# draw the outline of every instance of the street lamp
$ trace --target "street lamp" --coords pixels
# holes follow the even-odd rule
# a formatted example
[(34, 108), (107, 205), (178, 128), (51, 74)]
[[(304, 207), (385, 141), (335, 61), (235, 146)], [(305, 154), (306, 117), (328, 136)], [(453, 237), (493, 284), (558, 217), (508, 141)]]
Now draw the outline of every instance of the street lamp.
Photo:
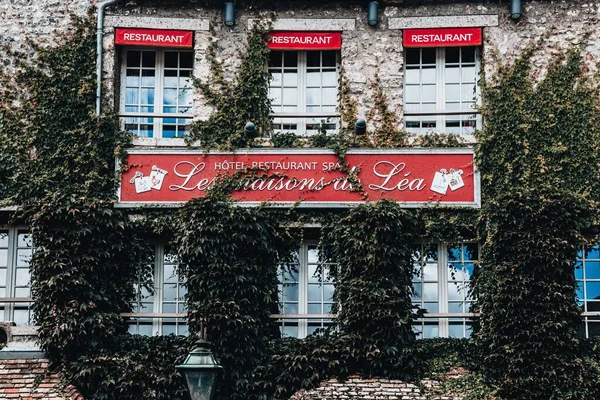
[(183, 377), (186, 382), (191, 400), (212, 400), (215, 392), (217, 376), (224, 368), (217, 364), (210, 349), (209, 343), (200, 340), (196, 343), (196, 347), (190, 352), (182, 365), (177, 365), (176, 368)]

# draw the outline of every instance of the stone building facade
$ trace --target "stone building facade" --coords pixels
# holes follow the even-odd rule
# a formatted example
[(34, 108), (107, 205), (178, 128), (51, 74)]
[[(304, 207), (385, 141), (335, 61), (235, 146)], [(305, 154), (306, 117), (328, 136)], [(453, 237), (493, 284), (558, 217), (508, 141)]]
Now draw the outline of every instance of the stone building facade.
[[(113, 102), (113, 90), (118, 87), (118, 58), (115, 53), (114, 28), (118, 26), (172, 29), (188, 29), (194, 31), (194, 77), (205, 80), (209, 75), (209, 68), (206, 58), (206, 49), (212, 41), (218, 42), (219, 56), (229, 74), (234, 74), (239, 63), (249, 29), (255, 20), (272, 20), (273, 30), (298, 31), (342, 31), (341, 65), (349, 85), (351, 96), (357, 100), (359, 117), (369, 114), (373, 98), (373, 78), (377, 73), (399, 126), (404, 126), (403, 110), (404, 54), (402, 43), (402, 29), (483, 26), (484, 38), (481, 57), (488, 74), (493, 74), (495, 60), (511, 60), (526, 46), (539, 38), (544, 38), (544, 51), (538, 52), (536, 66), (543, 71), (550, 56), (570, 45), (580, 42), (585, 34), (589, 34), (587, 48), (590, 55), (598, 53), (600, 42), (598, 24), (600, 10), (597, 3), (588, 1), (524, 1), (522, 18), (514, 20), (510, 17), (508, 2), (486, 1), (459, 1), (448, 4), (433, 1), (419, 2), (406, 0), (381, 3), (378, 26), (372, 27), (367, 24), (366, 4), (339, 2), (313, 4), (300, 2), (258, 5), (238, 5), (236, 11), (236, 24), (230, 27), (223, 24), (223, 12), (220, 6), (202, 6), (198, 3), (175, 2), (165, 5), (155, 2), (130, 2), (107, 8), (104, 36), (103, 82), (106, 89), (106, 100)], [(62, 30), (68, 30), (71, 15), (85, 15), (97, 2), (79, 1), (5, 0), (0, 4), (0, 42), (19, 51), (27, 51), (26, 37), (51, 41), (53, 35)], [(197, 93), (194, 99), (194, 118), (205, 119), (211, 112)], [(8, 68), (12, 67), (10, 56), (3, 55), (2, 65)]]
[[(265, 21), (273, 32), (335, 32), (341, 34), (341, 44), (335, 55), (335, 103), (339, 100), (338, 78), (348, 86), (348, 98), (357, 104), (356, 118), (367, 117), (367, 130), (373, 130), (382, 124), (380, 115), (373, 109), (379, 88), (385, 95), (397, 128), (426, 135), (428, 131), (445, 132), (450, 129), (462, 136), (467, 144), (473, 144), (472, 130), (481, 127), (477, 109), (477, 75), (457, 77), (457, 82), (446, 81), (439, 69), (432, 81), (440, 79), (447, 89), (444, 111), (453, 110), (449, 104), (473, 103), (461, 118), (449, 124), (449, 118), (437, 114), (440, 92), (432, 94), (433, 103), (425, 98), (425, 87), (433, 82), (407, 76), (413, 70), (423, 71), (433, 64), (443, 65), (444, 53), (437, 52), (432, 62), (427, 61), (424, 51), (416, 52), (417, 60), (411, 60), (408, 49), (403, 46), (407, 29), (455, 29), (472, 28), (481, 29), (483, 42), (472, 47), (474, 53), (458, 52), (456, 64), (464, 71), (471, 70), (494, 77), (498, 62), (511, 62), (528, 46), (543, 38), (534, 58), (535, 74), (542, 77), (551, 57), (568, 47), (586, 40), (585, 53), (589, 66), (594, 69), (600, 49), (600, 3), (587, 0), (524, 1), (521, 17), (511, 18), (508, 1), (485, 0), (477, 1), (392, 0), (380, 3), (376, 26), (368, 23), (368, 2), (308, 2), (300, 1), (278, 2), (239, 2), (235, 6), (235, 24), (225, 25), (222, 3), (195, 1), (136, 1), (115, 3), (106, 9), (102, 34), (103, 61), (101, 67), (103, 102), (108, 109), (118, 114), (127, 113), (127, 73), (138, 67), (143, 81), (144, 60), (128, 65), (128, 47), (115, 43), (116, 28), (189, 31), (193, 36), (190, 65), (183, 67), (181, 58), (174, 71), (191, 70), (194, 78), (206, 82), (211, 79), (209, 47), (215, 43), (217, 60), (222, 63), (226, 79), (233, 79), (238, 71), (251, 29), (257, 23)], [(9, 51), (30, 52), (27, 39), (39, 40), (51, 45), (54, 36), (70, 29), (73, 16), (84, 16), (91, 10), (95, 13), (100, 2), (85, 0), (0, 0), (0, 66), (8, 70), (16, 68)], [(395, 381), (363, 380), (355, 377), (344, 383), (329, 381), (312, 391), (298, 393), (294, 399), (394, 399), (451, 398), (447, 397), (428, 397), (415, 385)], [(133, 141), (137, 150), (163, 148), (179, 150), (186, 148), (178, 126), (171, 136), (163, 125), (158, 129), (163, 135), (148, 134), (139, 121), (128, 126), (123, 115), (123, 128), (135, 127), (141, 134)], [(214, 111), (197, 91), (192, 91), (190, 104), (181, 106), (190, 113), (190, 120), (205, 120)], [(0, 234), (6, 233), (8, 254), (31, 251), (32, 243), (14, 244), (25, 231), (20, 228), (0, 226)], [(447, 324), (430, 330), (430, 336), (453, 336), (453, 328)], [(171, 263), (163, 247), (156, 251), (165, 259), (160, 264), (161, 274)], [(457, 336), (468, 336), (468, 324), (463, 321)], [(17, 276), (18, 262), (12, 266), (7, 263), (5, 270), (15, 269), (6, 276)], [(35, 359), (34, 369), (47, 368), (45, 361)], [(336, 128), (353, 125), (355, 120), (336, 122)], [(15, 320), (14, 307), (5, 313), (4, 319)], [(3, 364), (0, 359), (0, 372), (9, 370), (14, 362)], [(304, 250), (309, 268), (312, 248), (308, 246)], [(172, 333), (186, 333), (178, 321)], [(449, 97), (450, 90), (459, 90), (458, 101)], [(136, 100), (137, 113), (143, 111), (144, 103)], [(442, 312), (449, 313), (451, 300), (447, 300)], [(17, 284), (0, 282), (0, 286), (17, 288)], [(6, 385), (1, 390), (11, 394), (15, 389)], [(309, 330), (304, 326), (304, 332), (291, 335), (305, 336)], [(157, 313), (166, 312), (161, 307), (151, 310)], [(158, 327), (158, 332), (167, 333), (166, 327)], [(11, 209), (0, 209), (0, 213), (9, 214)], [(268, 147), (272, 144), (267, 137), (263, 144)], [(443, 243), (440, 251), (451, 251)], [(156, 333), (156, 322), (148, 332)], [(136, 84), (141, 94), (146, 87)], [(477, 260), (462, 260), (464, 265)], [(12, 292), (7, 297), (22, 297)], [(339, 109), (325, 113), (339, 114)], [(320, 63), (321, 72), (325, 71), (325, 65)], [(432, 282), (417, 282), (424, 285)]]

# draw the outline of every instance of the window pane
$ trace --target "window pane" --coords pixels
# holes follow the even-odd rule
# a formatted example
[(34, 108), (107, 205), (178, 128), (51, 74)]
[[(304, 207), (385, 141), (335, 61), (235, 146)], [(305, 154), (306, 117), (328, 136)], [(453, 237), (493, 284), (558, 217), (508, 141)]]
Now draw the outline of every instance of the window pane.
[(284, 67), (288, 68), (293, 68), (297, 67), (297, 52), (290, 51), (288, 52), (284, 52)]
[(449, 329), (449, 337), (460, 338), (464, 337), (464, 326), (462, 322), (456, 323), (458, 322), (450, 322)]
[(450, 47), (445, 49), (445, 57), (446, 55), (445, 62), (448, 63), (459, 63), (460, 61), (460, 48), (458, 47)]
[(281, 51), (271, 51), (269, 55), (269, 67), (280, 67), (282, 66), (283, 52)]
[(145, 87), (154, 87), (155, 83), (155, 70), (151, 70), (145, 69), (143, 71), (142, 69), (142, 74), (141, 85)]
[(125, 100), (126, 104), (137, 104), (139, 103), (139, 99), (138, 95), (139, 93), (139, 89), (137, 88), (128, 88), (126, 89), (126, 93)]
[(288, 105), (296, 105), (298, 100), (298, 92), (296, 88), (284, 88), (283, 91), (283, 104)]
[(436, 62), (436, 49), (434, 48), (423, 48), (422, 51), (422, 64), (435, 64)]
[(307, 73), (307, 78), (306, 83), (307, 81), (307, 86), (311, 87), (320, 86), (321, 84), (321, 75), (319, 71), (310, 71), (308, 72)]
[(321, 52), (319, 51), (307, 51), (307, 67), (320, 67), (321, 65), (320, 58)]
[(600, 279), (600, 261), (586, 261), (585, 264), (585, 273), (586, 279)]
[(137, 87), (139, 86), (141, 81), (140, 79), (140, 75), (139, 70), (135, 70), (127, 69), (126, 72), (126, 86), (131, 87)]
[(436, 79), (436, 69), (433, 67), (424, 67), (421, 71), (421, 82), (424, 83), (435, 83)]
[(140, 67), (141, 55), (141, 51), (130, 50), (128, 51), (127, 52), (127, 57), (126, 66), (129, 67)]
[(439, 328), (436, 322), (435, 324), (432, 323), (426, 323), (423, 328), (423, 338), (434, 338), (439, 337)]
[(586, 298), (589, 299), (600, 299), (600, 282), (586, 282)]
[(168, 68), (177, 68), (178, 66), (178, 52), (174, 52), (168, 51), (164, 53), (164, 59), (165, 67)]
[(177, 101), (178, 93), (177, 89), (164, 89), (163, 92), (163, 104), (177, 104)]
[(436, 96), (436, 89), (435, 85), (422, 85), (421, 90), (421, 101), (426, 102), (435, 102)]
[(169, 87), (178, 87), (178, 81), (179, 83), (177, 70), (166, 70), (164, 73), (164, 78), (163, 82), (164, 86)]
[(429, 313), (439, 313), (439, 303), (435, 302), (424, 302), (423, 304), (423, 308)]
[(288, 87), (297, 87), (298, 85), (298, 75), (296, 70), (292, 70), (288, 70), (284, 71), (283, 78), (283, 86)]
[(460, 70), (459, 66), (452, 66), (450, 67), (446, 67), (445, 70), (446, 81), (447, 83), (451, 83), (460, 82)]
[(420, 49), (416, 48), (407, 48), (406, 51), (406, 64), (409, 65), (416, 65), (420, 64)]
[(324, 71), (322, 74), (322, 82), (323, 86), (331, 86), (336, 88), (337, 91), (337, 87), (338, 83), (337, 77), (337, 73), (334, 71)]
[(142, 87), (141, 92), (140, 104), (154, 104), (154, 89), (149, 89), (143, 88)]
[(307, 314), (322, 314), (322, 304), (320, 303), (316, 303), (318, 304), (308, 304)]
[(323, 296), (323, 300), (326, 301), (333, 301), (334, 291), (334, 284), (325, 284), (323, 289), (324, 291)]
[(422, 290), (423, 290), (422, 295), (424, 300), (437, 300), (438, 298), (438, 294), (437, 283), (423, 283)]
[(322, 63), (323, 67), (336, 67), (336, 51), (323, 51), (322, 54)]
[(322, 99), (322, 104), (325, 105), (336, 105), (337, 103), (337, 96), (338, 92), (337, 89), (331, 88), (324, 88), (322, 91), (323, 98)]
[(155, 64), (156, 52), (152, 51), (143, 51), (142, 54), (142, 67), (155, 67)]
[(461, 79), (463, 83), (474, 83), (476, 80), (476, 70), (474, 66), (470, 67), (462, 67), (461, 70)]
[(183, 51), (179, 53), (180, 55), (180, 68), (187, 68), (191, 69), (193, 66), (193, 53), (191, 52), (187, 52)]
[(322, 285), (320, 284), (309, 284), (308, 287), (308, 301), (321, 301), (323, 300), (322, 295)]
[(419, 83), (420, 74), (420, 70), (418, 69), (411, 69), (407, 68), (405, 72), (405, 82), (408, 84), (412, 84)]
[(282, 313), (285, 314), (297, 314), (299, 313), (298, 308), (298, 304), (294, 303), (284, 303)]
[(322, 103), (321, 100), (321, 90), (322, 89), (319, 88), (315, 89), (307, 89), (306, 92), (306, 104), (309, 105), (319, 105)]
[(289, 323), (285, 323), (287, 324), (283, 327), (283, 336), (292, 337), (298, 337), (298, 329), (297, 325), (295, 326), (286, 325)]
[(289, 301), (298, 301), (298, 285), (296, 284), (287, 284), (283, 286), (283, 300), (284, 302)]
[(460, 100), (460, 84), (446, 84), (445, 90), (446, 90), (445, 98), (447, 101), (450, 100)]
[(23, 249), (18, 249), (17, 252), (16, 266), (19, 267), (25, 267), (29, 266), (32, 255), (32, 249), (30, 248), (27, 248)]
[(474, 101), (475, 99), (475, 85), (473, 84), (463, 84), (462, 87), (462, 95), (461, 100), (464, 102), (470, 101)]
[(462, 47), (462, 62), (465, 63), (471, 63), (475, 62), (475, 54), (476, 48), (474, 47)]
[(585, 258), (588, 259), (599, 259), (600, 257), (600, 245), (596, 245), (594, 246), (590, 246), (586, 247), (585, 254)]
[(405, 101), (408, 102), (412, 103), (416, 103), (420, 102), (420, 88), (419, 86), (407, 85), (405, 88)]
[(16, 271), (15, 285), (18, 287), (27, 287), (29, 283), (30, 277), (29, 271), (28, 269), (18, 268)]
[(433, 264), (434, 263), (428, 263), (423, 266), (422, 271), (422, 279), (425, 281), (437, 281), (438, 279), (438, 267), (437, 263)]
[(271, 72), (270, 75), (270, 86), (272, 87), (281, 86), (282, 84), (282, 75), (281, 73), (277, 73)]

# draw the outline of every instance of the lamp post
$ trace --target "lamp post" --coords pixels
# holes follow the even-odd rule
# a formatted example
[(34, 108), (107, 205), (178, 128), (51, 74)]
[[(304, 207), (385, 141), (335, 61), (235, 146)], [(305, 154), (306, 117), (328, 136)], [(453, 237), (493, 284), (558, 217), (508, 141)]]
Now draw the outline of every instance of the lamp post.
[(196, 343), (196, 346), (188, 355), (183, 364), (175, 366), (186, 382), (191, 400), (212, 400), (214, 396), (217, 378), (218, 374), (223, 370), (223, 367), (217, 364), (210, 349), (209, 343), (201, 340)]

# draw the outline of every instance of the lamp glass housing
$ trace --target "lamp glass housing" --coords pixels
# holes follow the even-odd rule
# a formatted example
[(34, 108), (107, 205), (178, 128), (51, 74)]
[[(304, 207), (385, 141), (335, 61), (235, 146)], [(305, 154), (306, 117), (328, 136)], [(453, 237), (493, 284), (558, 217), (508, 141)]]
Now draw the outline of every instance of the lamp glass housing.
[(217, 376), (222, 370), (221, 366), (217, 364), (209, 348), (203, 343), (199, 343), (198, 347), (192, 350), (183, 363), (175, 367), (185, 380), (191, 400), (212, 400), (215, 392)]

